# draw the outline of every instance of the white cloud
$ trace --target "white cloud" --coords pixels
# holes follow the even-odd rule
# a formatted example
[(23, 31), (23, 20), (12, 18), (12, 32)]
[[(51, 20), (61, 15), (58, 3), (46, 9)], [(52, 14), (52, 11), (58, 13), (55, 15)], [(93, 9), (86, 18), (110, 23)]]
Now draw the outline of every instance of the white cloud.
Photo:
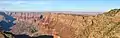
[(15, 2), (11, 3), (13, 4), (51, 4), (51, 2), (41, 1), (17, 1)]
[(16, 1), (11, 4), (22, 4), (27, 2), (24, 1)]
[(49, 1), (1, 1), (0, 4), (51, 4), (53, 2)]
[(47, 1), (28, 1), (29, 4), (51, 4), (53, 2)]
[(41, 2), (32, 2), (30, 3), (28, 4), (49, 4), (51, 3)]
[(2, 4), (13, 3), (11, 1), (0, 1), (0, 4)]
[[(52, 2), (50, 1), (3, 1), (1, 2), (0, 0), (0, 6), (1, 4), (0, 9), (1, 10), (18, 10), (16, 9), (25, 10), (31, 10), (29, 9), (34, 10), (39, 10), (40, 7), (42, 7), (42, 10), (50, 10), (48, 9), (50, 6), (48, 5), (51, 5)], [(33, 5), (35, 6), (32, 6)], [(6, 9), (3, 9), (4, 8)], [(49, 6), (49, 7), (48, 7), (48, 6)]]

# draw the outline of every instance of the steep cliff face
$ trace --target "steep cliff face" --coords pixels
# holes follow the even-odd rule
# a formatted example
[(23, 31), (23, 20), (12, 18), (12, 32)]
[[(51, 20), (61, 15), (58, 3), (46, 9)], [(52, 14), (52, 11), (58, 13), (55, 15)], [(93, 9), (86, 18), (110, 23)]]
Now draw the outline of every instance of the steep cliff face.
[[(44, 14), (45, 18), (44, 16), (42, 20), (39, 20), (42, 22), (37, 21), (39, 22), (34, 22), (34, 24), (32, 25), (27, 22), (27, 23), (22, 22), (21, 24), (19, 20), (19, 23), (15, 24), (17, 25), (21, 28), (26, 28), (28, 27), (24, 25), (27, 25), (32, 27), (36, 25), (36, 27), (38, 27), (40, 26), (39, 30), (38, 28), (37, 28), (38, 32), (31, 34), (27, 34), (30, 35), (36, 36), (33, 34), (44, 35), (51, 34), (51, 36), (55, 30), (56, 35), (61, 37), (62, 38), (120, 38), (120, 27), (119, 29), (120, 25), (120, 9), (114, 9), (108, 12), (102, 13), (104, 14), (92, 15), (84, 15), (70, 14), (56, 13), (48, 13)], [(16, 31), (17, 34), (19, 31), (19, 30), (18, 29), (14, 30)], [(22, 32), (24, 31), (21, 31), (22, 29), (20, 31)], [(41, 24), (38, 24), (39, 23)], [(53, 30), (54, 28), (54, 31)], [(26, 33), (26, 30), (25, 31)]]
[(120, 38), (120, 27), (119, 29), (120, 25), (120, 9), (114, 9), (110, 11), (99, 15), (93, 15), (95, 16), (87, 15), (82, 15), (68, 14), (62, 14), (56, 13), (46, 14), (44, 15), (48, 17), (48, 15), (51, 19), (50, 18), (50, 23), (47, 25), (49, 28), (56, 29), (56, 31), (57, 31), (59, 36), (62, 38)]

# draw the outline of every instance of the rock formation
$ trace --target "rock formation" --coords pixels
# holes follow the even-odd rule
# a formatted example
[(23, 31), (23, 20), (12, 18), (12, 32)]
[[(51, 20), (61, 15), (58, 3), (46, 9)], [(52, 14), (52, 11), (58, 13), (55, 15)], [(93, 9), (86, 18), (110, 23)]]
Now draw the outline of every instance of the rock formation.
[[(94, 15), (86, 15), (72, 14), (56, 13), (45, 13), (42, 19), (41, 20), (37, 20), (37, 18), (35, 22), (34, 18), (30, 23), (28, 22), (24, 22), (27, 20), (23, 21), (16, 21), (19, 22), (23, 22), (21, 23), (16, 23), (18, 24), (16, 25), (20, 27), (18, 27), (17, 28), (21, 27), (22, 29), (17, 31), (17, 29), (12, 29), (15, 31), (20, 33), (22, 33), (18, 31), (21, 31), (23, 29), (26, 33), (26, 29), (25, 30), (24, 28), (25, 28), (28, 27), (26, 26), (32, 27), (32, 26), (36, 27), (37, 30), (38, 31), (32, 34), (29, 34), (35, 36), (36, 34), (41, 35), (52, 35), (59, 36), (61, 38), (120, 38), (120, 27), (119, 29), (120, 25), (120, 9), (114, 9), (112, 10), (111, 10), (102, 14)], [(20, 26), (18, 25), (20, 24)], [(27, 32), (29, 32), (28, 30)], [(21, 25), (22, 24), (24, 25)], [(25, 25), (26, 24), (28, 25)]]
[(49, 24), (46, 25), (50, 28), (56, 29), (56, 31), (57, 31), (59, 36), (62, 38), (120, 38), (120, 27), (119, 29), (120, 25), (120, 9), (114, 9), (108, 12), (104, 12), (106, 13), (90, 16), (91, 15), (86, 16), (88, 15), (82, 15), (68, 14), (64, 14), (60, 13), (62, 14), (56, 13), (46, 14), (46, 16), (49, 16), (52, 21), (51, 20)]

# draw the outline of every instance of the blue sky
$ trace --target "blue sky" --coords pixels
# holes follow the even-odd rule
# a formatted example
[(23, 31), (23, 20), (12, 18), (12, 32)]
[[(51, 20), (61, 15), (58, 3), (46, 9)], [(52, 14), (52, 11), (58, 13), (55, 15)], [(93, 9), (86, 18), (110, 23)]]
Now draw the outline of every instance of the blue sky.
[(96, 12), (107, 11), (111, 9), (118, 8), (120, 8), (120, 1), (118, 0), (0, 0), (0, 10), (16, 11), (89, 11), (87, 12), (91, 11), (94, 12), (95, 11)]

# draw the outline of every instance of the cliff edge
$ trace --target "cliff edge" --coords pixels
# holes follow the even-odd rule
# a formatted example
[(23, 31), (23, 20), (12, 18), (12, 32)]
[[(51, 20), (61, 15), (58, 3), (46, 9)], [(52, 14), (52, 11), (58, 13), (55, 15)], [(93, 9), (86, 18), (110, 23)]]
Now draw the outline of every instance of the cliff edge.
[(119, 35), (120, 37), (120, 27), (119, 29), (120, 25), (120, 9), (115, 9), (111, 10), (109, 12), (105, 12), (105, 13), (92, 16), (90, 15), (83, 15), (69, 14), (64, 14), (60, 13), (62, 14), (57, 13), (53, 13), (45, 14), (47, 18), (48, 16), (50, 20), (49, 19), (50, 23), (45, 26), (48, 26), (50, 28), (56, 29), (56, 31), (57, 31), (59, 36), (61, 36), (61, 38), (120, 38)]

